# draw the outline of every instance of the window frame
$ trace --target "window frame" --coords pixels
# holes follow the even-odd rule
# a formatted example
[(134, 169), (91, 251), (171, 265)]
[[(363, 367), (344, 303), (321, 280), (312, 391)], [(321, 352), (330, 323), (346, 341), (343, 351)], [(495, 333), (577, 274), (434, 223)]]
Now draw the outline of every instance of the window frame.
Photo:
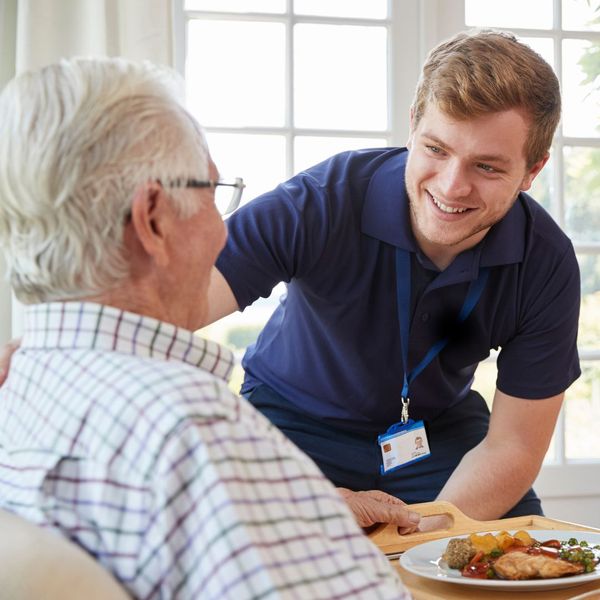
[[(389, 145), (404, 146), (409, 136), (409, 111), (421, 66), (430, 48), (459, 31), (466, 29), (464, 0), (388, 0), (388, 18), (383, 20), (297, 16), (292, 13), (293, 0), (286, 0), (286, 14), (281, 14), (184, 11), (184, 0), (173, 0), (174, 8), (175, 47), (174, 52), (176, 69), (183, 75), (185, 71), (187, 20), (193, 18), (273, 21), (285, 23), (287, 33), (286, 42), (286, 62), (287, 66), (285, 122), (283, 127), (206, 128), (208, 132), (247, 133), (274, 133), (286, 135), (286, 176), (293, 176), (294, 135), (309, 135), (367, 137), (385, 137)], [(388, 28), (388, 128), (384, 131), (361, 131), (317, 130), (296, 128), (292, 126), (293, 98), (293, 28), (296, 23), (363, 24), (375, 24)], [(565, 453), (565, 414), (561, 411), (554, 436), (554, 459), (544, 465), (536, 483), (537, 492), (545, 498), (559, 498), (569, 496), (600, 496), (600, 461), (567, 459)], [(560, 226), (564, 226), (565, 203), (563, 147), (571, 145), (600, 148), (600, 139), (565, 137), (560, 122), (553, 144), (552, 199), (553, 214)], [(562, 80), (562, 42), (564, 38), (600, 41), (600, 32), (578, 32), (563, 30), (561, 26), (561, 0), (553, 0), (554, 22), (552, 29), (509, 29), (519, 37), (537, 37), (552, 38), (554, 47), (555, 67), (560, 80)], [(600, 243), (574, 243), (576, 253), (600, 255)], [(580, 348), (581, 360), (600, 361), (600, 348)]]

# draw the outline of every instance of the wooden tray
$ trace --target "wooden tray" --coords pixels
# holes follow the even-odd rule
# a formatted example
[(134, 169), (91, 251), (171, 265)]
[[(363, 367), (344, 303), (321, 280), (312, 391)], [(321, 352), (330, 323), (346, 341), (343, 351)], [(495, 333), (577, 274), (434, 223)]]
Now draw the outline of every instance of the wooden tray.
[(417, 512), (423, 516), (430, 516), (445, 515), (450, 518), (451, 524), (448, 528), (425, 532), (418, 532), (406, 535), (399, 535), (397, 526), (388, 524), (379, 525), (368, 533), (368, 537), (386, 554), (396, 554), (401, 553), (418, 544), (429, 541), (442, 538), (486, 531), (523, 529), (574, 530), (600, 532), (598, 529), (577, 524), (534, 515), (487, 521), (479, 521), (468, 517), (452, 504), (445, 501), (432, 502), (410, 505), (410, 509)]

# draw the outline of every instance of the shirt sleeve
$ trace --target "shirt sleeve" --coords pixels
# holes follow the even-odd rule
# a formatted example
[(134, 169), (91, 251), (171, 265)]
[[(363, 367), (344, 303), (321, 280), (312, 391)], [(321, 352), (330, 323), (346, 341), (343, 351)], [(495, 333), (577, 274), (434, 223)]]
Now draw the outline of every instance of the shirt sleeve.
[(156, 582), (155, 597), (223, 599), (278, 598), (385, 598), (408, 599), (409, 595), (387, 560), (363, 535), (340, 496), (309, 459), (242, 399), (238, 403), (240, 419), (188, 420), (173, 433), (161, 452), (154, 479), (156, 501), (143, 548), (142, 568)]
[(268, 297), (274, 286), (281, 282), (287, 282), (310, 271), (318, 261), (327, 244), (330, 222), (327, 190), (312, 174), (301, 173), (273, 190), (259, 197), (242, 207), (227, 220), (228, 238), (226, 246), (218, 258), (216, 266), (228, 282), (241, 309), (251, 304), (259, 297)]
[[(518, 314), (517, 332), (513, 339), (504, 345), (498, 358), (498, 389), (509, 395), (531, 399), (542, 399), (564, 392), (581, 373), (577, 349), (577, 337), (580, 301), (580, 279), (578, 263), (572, 246), (570, 241), (562, 253), (552, 252), (547, 245), (540, 245), (542, 252), (546, 252), (545, 259), (532, 257), (525, 268), (522, 278), (523, 286)], [(552, 254), (557, 255), (553, 260), (546, 258)]]

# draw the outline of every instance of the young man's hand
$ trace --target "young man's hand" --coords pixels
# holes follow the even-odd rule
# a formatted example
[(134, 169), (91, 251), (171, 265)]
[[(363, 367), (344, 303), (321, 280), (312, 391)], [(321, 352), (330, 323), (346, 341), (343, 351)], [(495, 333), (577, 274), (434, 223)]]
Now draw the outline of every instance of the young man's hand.
[(394, 524), (398, 526), (400, 534), (408, 534), (417, 530), (421, 517), (419, 513), (409, 510), (403, 501), (382, 491), (376, 490), (355, 492), (345, 488), (336, 488), (350, 508), (359, 526), (366, 528), (379, 523)]

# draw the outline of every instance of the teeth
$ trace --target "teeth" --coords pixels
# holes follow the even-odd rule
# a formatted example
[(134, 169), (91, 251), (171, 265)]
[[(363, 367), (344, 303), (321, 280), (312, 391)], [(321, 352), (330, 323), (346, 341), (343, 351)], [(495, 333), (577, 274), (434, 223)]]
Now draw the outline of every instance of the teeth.
[(446, 205), (441, 202), (434, 197), (430, 194), (436, 206), (441, 210), (446, 213), (454, 214), (455, 213), (462, 213), (468, 210), (468, 208), (453, 208)]

